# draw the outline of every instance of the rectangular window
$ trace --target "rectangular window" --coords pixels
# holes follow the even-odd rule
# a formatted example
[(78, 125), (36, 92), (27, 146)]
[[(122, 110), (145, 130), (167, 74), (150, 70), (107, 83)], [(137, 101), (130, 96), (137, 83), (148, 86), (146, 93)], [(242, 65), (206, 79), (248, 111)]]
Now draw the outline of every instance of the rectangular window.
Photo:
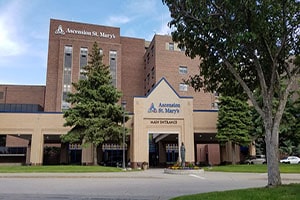
[(150, 81), (150, 74), (148, 74), (147, 77), (147, 85), (149, 85)]
[(179, 66), (179, 73), (182, 74), (187, 74), (188, 70), (187, 72), (187, 67), (185, 66)]
[(80, 49), (80, 77), (78, 78), (82, 79), (86, 79), (85, 75), (83, 74), (84, 72), (84, 68), (87, 64), (88, 54), (88, 48), (83, 47), (81, 48)]
[(154, 54), (154, 44), (151, 48), (151, 53), (153, 57)]
[(112, 86), (113, 84), (116, 88), (117, 84), (117, 51), (115, 51), (111, 50), (109, 53), (110, 66), (110, 70), (112, 78)]
[(214, 102), (213, 104), (212, 102), (212, 109), (217, 110), (219, 109), (218, 102)]
[(67, 109), (70, 107), (69, 103), (66, 102), (67, 96), (68, 93), (71, 92), (72, 76), (72, 48), (73, 50), (72, 46), (65, 46), (64, 51), (64, 59), (63, 74), (63, 78), (62, 83), (63, 81), (62, 96), (62, 104), (61, 106), (63, 110), (66, 109)]
[(155, 73), (155, 68), (153, 67), (151, 71), (151, 75), (152, 79), (154, 79)]
[(187, 91), (188, 89), (188, 85), (183, 83), (180, 83), (179, 86), (179, 91)]
[(0, 92), (0, 99), (4, 99), (4, 92)]
[(169, 49), (170, 51), (174, 51), (174, 43), (169, 43)]

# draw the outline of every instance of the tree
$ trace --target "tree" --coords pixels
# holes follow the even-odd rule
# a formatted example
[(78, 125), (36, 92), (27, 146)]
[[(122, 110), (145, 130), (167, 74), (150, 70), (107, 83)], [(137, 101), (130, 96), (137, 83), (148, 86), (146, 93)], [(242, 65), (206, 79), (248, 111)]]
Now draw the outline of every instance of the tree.
[(286, 108), (283, 114), (282, 121), (281, 126), (280, 124), (279, 139), (279, 149), (281, 153), (289, 155), (296, 154), (297, 148), (297, 146), (300, 142), (300, 98), (298, 101), (294, 101), (290, 98), (287, 103)]
[[(281, 1), (277, 0), (258, 0), (254, 1), (242, 0), (212, 0), (208, 1), (178, 0), (162, 0), (169, 8), (172, 19), (168, 25), (175, 28), (172, 32), (173, 40), (179, 43), (179, 48), (186, 48), (186, 54), (192, 58), (201, 57), (200, 73), (189, 80), (190, 84), (196, 89), (203, 88), (208, 91), (217, 91), (222, 94), (224, 90), (240, 91), (241, 87), (261, 117), (263, 122), (266, 147), (268, 174), (268, 186), (275, 186), (281, 184), (278, 159), (278, 137), (279, 127), (284, 109), (290, 92), (299, 79), (300, 27), (300, 2), (296, 0)], [(253, 93), (259, 87), (263, 105), (260, 105)], [(273, 104), (275, 98), (278, 104)]]
[(64, 112), (65, 126), (70, 126), (71, 130), (67, 134), (62, 136), (63, 142), (82, 142), (84, 145), (89, 144), (93, 144), (94, 150), (94, 165), (97, 165), (97, 147), (107, 141), (121, 141), (123, 128), (122, 127), (123, 111), (121, 106), (117, 104), (122, 94), (112, 85), (112, 79), (109, 68), (102, 63), (102, 58), (96, 41), (93, 46), (91, 54), (89, 54), (90, 60), (87, 66), (85, 66), (83, 74), (86, 78), (78, 81), (78, 83), (71, 83), (77, 92), (68, 94), (67, 102), (71, 103), (72, 107)]
[[(300, 142), (300, 99), (295, 101), (293, 97), (295, 95), (291, 95), (288, 99), (282, 118), (281, 123), (279, 127), (279, 151), (281, 156), (286, 155), (297, 154), (297, 146)], [(253, 138), (256, 142), (256, 150), (262, 153), (265, 152), (265, 148), (263, 145), (265, 144), (263, 140), (263, 135), (264, 129), (261, 118), (257, 112), (252, 107), (252, 118), (254, 126), (251, 134)], [(278, 102), (273, 102), (274, 105), (278, 104)]]
[(232, 142), (232, 163), (235, 164), (236, 162), (235, 157), (235, 144), (241, 145), (243, 146), (247, 145), (248, 146), (251, 141), (250, 131), (252, 127), (251, 112), (249, 105), (244, 101), (238, 99), (234, 97), (222, 96), (220, 99), (220, 103), (218, 119), (217, 126), (218, 131), (216, 137), (221, 143)]

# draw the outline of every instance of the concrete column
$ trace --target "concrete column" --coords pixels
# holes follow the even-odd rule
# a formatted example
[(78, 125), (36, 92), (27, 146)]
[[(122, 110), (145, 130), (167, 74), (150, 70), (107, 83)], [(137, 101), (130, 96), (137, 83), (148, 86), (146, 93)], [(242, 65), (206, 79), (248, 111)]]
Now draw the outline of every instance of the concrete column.
[(31, 146), (30, 159), (30, 163), (33, 165), (41, 165), (43, 164), (43, 160), (44, 140), (44, 136), (41, 131), (40, 129), (35, 129), (33, 134), (32, 137)]
[(93, 145), (91, 144), (85, 147), (84, 146), (83, 144), (82, 146), (82, 165), (93, 165)]
[(30, 162), (31, 148), (31, 144), (28, 144), (26, 152), (26, 165), (30, 165), (31, 163)]

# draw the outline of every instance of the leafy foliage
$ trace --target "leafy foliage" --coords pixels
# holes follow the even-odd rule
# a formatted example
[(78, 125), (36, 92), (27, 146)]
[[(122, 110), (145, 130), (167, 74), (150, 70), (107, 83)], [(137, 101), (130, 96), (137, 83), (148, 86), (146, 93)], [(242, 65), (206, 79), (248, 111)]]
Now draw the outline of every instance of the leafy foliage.
[(280, 126), (279, 142), (279, 146), (281, 153), (289, 155), (298, 154), (297, 151), (298, 146), (300, 143), (300, 99), (299, 99), (295, 102), (291, 99), (289, 99), (285, 111), (283, 115), (282, 122)]
[(112, 85), (112, 79), (110, 73), (109, 67), (104, 65), (102, 62), (102, 58), (97, 44), (95, 41), (91, 54), (89, 54), (90, 60), (87, 66), (85, 66), (83, 74), (86, 78), (78, 81), (78, 83), (73, 83), (74, 88), (76, 89), (76, 93), (70, 93), (68, 96), (67, 102), (71, 103), (72, 107), (64, 112), (64, 117), (66, 121), (64, 125), (72, 127), (68, 134), (62, 136), (63, 141), (72, 143), (77, 142), (91, 143), (97, 146), (106, 141), (120, 141), (123, 129), (122, 126), (123, 112), (121, 106), (117, 104), (122, 94)]
[(244, 145), (248, 145), (251, 141), (250, 131), (252, 127), (251, 112), (250, 108), (246, 102), (232, 97), (222, 96), (220, 99), (220, 105), (217, 126), (218, 130), (216, 138), (222, 143), (225, 143), (230, 141), (236, 144)]
[[(281, 154), (290, 155), (295, 154), (300, 156), (299, 149), (298, 145), (300, 142), (300, 100), (295, 101), (291, 98), (289, 98), (284, 112), (282, 118), (279, 131), (279, 149)], [(252, 108), (252, 113), (253, 128), (251, 132), (252, 137), (256, 142), (256, 150), (264, 154), (265, 150), (264, 133), (264, 129), (262, 119), (260, 115), (256, 112), (254, 108)]]
[[(235, 94), (246, 94), (257, 112), (261, 116), (265, 132), (266, 149), (268, 160), (268, 185), (280, 185), (281, 181), (278, 160), (278, 139), (279, 127), (288, 97), (295, 83), (299, 86), (298, 81), (299, 77), (300, 33), (300, 2), (296, 0), (281, 1), (277, 0), (259, 0), (255, 1), (235, 0), (213, 0), (209, 1), (179, 0), (162, 0), (170, 9), (172, 19), (169, 23), (170, 27), (176, 28), (172, 33), (173, 40), (179, 43), (179, 48), (185, 47), (187, 55), (193, 58), (199, 56), (201, 61), (199, 74), (190, 78), (190, 84), (198, 91), (201, 87), (208, 91), (216, 91), (222, 95)], [(261, 93), (257, 96), (253, 94), (258, 88)], [(257, 98), (262, 98), (262, 104), (259, 103)]]
[(260, 65), (267, 85), (268, 87), (274, 81), (272, 63), (278, 67), (278, 73), (281, 74), (288, 67), (287, 58), (292, 54), (299, 55), (300, 51), (299, 46), (299, 23), (300, 19), (299, 14), (299, 1), (287, 1), (286, 3), (281, 1), (232, 1), (228, 0), (204, 1), (180, 0), (164, 0), (170, 10), (172, 19), (169, 26), (175, 26), (176, 30), (172, 32), (173, 40), (180, 42), (179, 47), (186, 47), (186, 54), (193, 58), (199, 55), (203, 61), (200, 66), (200, 74), (190, 78), (190, 84), (197, 89), (204, 88), (209, 91), (217, 91), (222, 94), (231, 92), (230, 88), (235, 88), (234, 92), (245, 92), (229, 72), (226, 66), (230, 63), (252, 91), (258, 87), (257, 71), (254, 66)]

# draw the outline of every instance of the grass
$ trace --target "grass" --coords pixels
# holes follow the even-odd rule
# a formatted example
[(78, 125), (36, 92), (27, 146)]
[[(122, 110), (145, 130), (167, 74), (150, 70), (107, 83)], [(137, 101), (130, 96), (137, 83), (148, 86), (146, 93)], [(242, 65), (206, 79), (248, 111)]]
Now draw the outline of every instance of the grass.
[[(183, 196), (177, 197), (171, 200), (196, 200), (200, 199), (211, 200), (228, 200), (226, 199), (235, 200), (243, 200), (247, 199), (256, 200), (296, 200), (300, 199), (300, 184), (290, 184), (288, 185), (283, 185), (278, 187), (270, 188), (253, 188), (249, 189), (235, 190), (220, 192), (214, 192)], [(204, 168), (205, 171), (230, 172), (238, 172), (267, 173), (267, 165), (226, 165), (224, 166), (214, 166), (210, 168)], [(300, 165), (296, 165), (280, 164), (280, 173), (300, 173)]]
[[(210, 171), (229, 172), (244, 172), (263, 173), (267, 173), (267, 165), (263, 164), (258, 164), (256, 165), (230, 165), (218, 166), (214, 166), (210, 168), (204, 167), (204, 170), (206, 171)], [(295, 165), (284, 164), (280, 164), (280, 172), (283, 173), (300, 173), (300, 165), (294, 164)]]
[(41, 173), (45, 172), (50, 173), (82, 173), (101, 172), (121, 172), (122, 170), (123, 169), (114, 167), (94, 166), (90, 166), (70, 165), (52, 165), (50, 166), (0, 166), (0, 173)]
[[(119, 172), (123, 170), (120, 168), (113, 167), (95, 166), (91, 166), (69, 165), (60, 165), (38, 166), (2, 166), (0, 164), (0, 173), (27, 173), (38, 172), (61, 173), (74, 173), (97, 172)], [(204, 167), (204, 171), (209, 171), (230, 172), (244, 172), (263, 173), (267, 173), (267, 165), (225, 165), (223, 166), (214, 166), (211, 168)], [(280, 164), (280, 173), (300, 173), (300, 165), (296, 165)]]
[(220, 192), (214, 192), (191, 195), (183, 196), (172, 198), (172, 200), (204, 200), (202, 199), (209, 200), (243, 200), (247, 199), (254, 200), (296, 200), (300, 199), (300, 184), (291, 184), (287, 185), (283, 185), (278, 187), (270, 188), (255, 188), (247, 189), (235, 190)]

